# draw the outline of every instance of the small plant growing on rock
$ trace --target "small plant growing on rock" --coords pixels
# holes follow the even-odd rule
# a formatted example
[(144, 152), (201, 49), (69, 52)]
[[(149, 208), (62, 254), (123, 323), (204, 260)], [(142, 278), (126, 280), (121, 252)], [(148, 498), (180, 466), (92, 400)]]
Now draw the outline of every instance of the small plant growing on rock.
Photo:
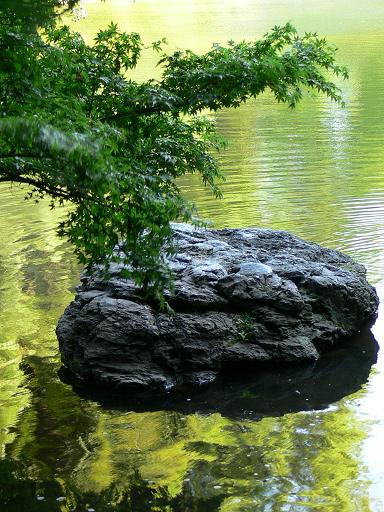
[(238, 331), (237, 336), (237, 341), (244, 342), (250, 341), (250, 340), (255, 333), (255, 320), (251, 313), (242, 313), (237, 320)]

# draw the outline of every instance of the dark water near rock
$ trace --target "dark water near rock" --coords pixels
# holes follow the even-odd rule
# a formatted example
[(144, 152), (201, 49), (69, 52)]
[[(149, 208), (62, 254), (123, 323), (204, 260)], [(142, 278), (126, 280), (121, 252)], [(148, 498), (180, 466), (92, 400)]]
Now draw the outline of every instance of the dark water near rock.
[[(0, 511), (151, 511), (292, 512), (301, 511), (383, 512), (384, 508), (384, 417), (383, 406), (384, 374), (382, 356), (367, 332), (317, 365), (222, 382), (211, 389), (153, 400), (148, 404), (129, 396), (124, 403), (110, 395), (97, 402), (91, 394), (57, 376), (60, 366), (54, 330), (58, 317), (71, 298), (80, 273), (70, 247), (55, 237), (55, 224), (61, 212), (51, 213), (46, 204), (35, 205), (22, 202), (23, 192), (1, 187), (0, 209)], [(114, 17), (126, 28), (141, 32), (148, 42), (166, 35), (171, 47), (186, 46), (206, 50), (212, 41), (258, 37), (275, 24), (290, 20), (301, 30), (316, 30), (340, 47), (339, 60), (349, 66), (352, 78), (342, 85), (348, 107), (344, 110), (322, 98), (307, 98), (294, 113), (274, 104), (268, 94), (234, 111), (223, 111), (216, 115), (219, 130), (232, 142), (219, 159), (227, 176), (222, 202), (214, 201), (194, 178), (183, 180), (183, 191), (199, 205), (201, 215), (212, 220), (216, 227), (260, 226), (290, 230), (301, 236), (344, 251), (366, 265), (370, 279), (384, 299), (384, 172), (383, 168), (384, 86), (384, 4), (378, 0), (366, 2), (339, 0), (320, 2), (312, 0), (171, 1), (138, 0), (134, 2), (114, 1), (87, 3), (90, 16), (79, 24), (79, 29), (88, 35)], [(383, 315), (372, 329), (379, 345), (383, 338)], [(143, 77), (151, 75), (152, 60), (148, 57), (139, 73)]]

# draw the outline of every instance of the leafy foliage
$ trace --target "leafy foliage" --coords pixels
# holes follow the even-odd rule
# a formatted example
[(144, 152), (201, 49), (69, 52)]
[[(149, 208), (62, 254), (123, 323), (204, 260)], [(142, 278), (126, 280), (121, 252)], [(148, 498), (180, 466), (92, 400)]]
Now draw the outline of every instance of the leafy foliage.
[[(59, 234), (68, 238), (81, 262), (88, 267), (94, 263), (105, 263), (114, 259), (114, 247), (120, 242), (128, 268), (127, 274), (161, 301), (163, 288), (171, 281), (161, 248), (172, 239), (170, 222), (174, 220), (196, 221), (194, 207), (183, 198), (177, 185), (177, 178), (187, 173), (199, 173), (204, 183), (219, 197), (217, 183), (221, 176), (213, 155), (223, 144), (212, 121), (202, 115), (207, 109), (214, 111), (223, 107), (235, 107), (269, 88), (278, 100), (294, 108), (306, 88), (318, 91), (341, 103), (340, 90), (327, 78), (328, 74), (347, 76), (346, 70), (335, 63), (335, 49), (314, 34), (299, 36), (291, 25), (276, 27), (261, 40), (253, 42), (230, 43), (226, 46), (214, 45), (205, 56), (188, 51), (159, 56), (163, 78), (140, 83), (129, 79), (129, 71), (137, 65), (144, 47), (139, 34), (121, 32), (114, 22), (99, 32), (92, 46), (86, 44), (81, 35), (57, 23), (50, 10), (37, 22), (43, 29), (31, 30), (31, 10), (20, 10), (7, 0), (1, 4), (0, 46), (2, 55), (0, 63), (0, 182), (12, 182), (29, 185), (28, 197), (38, 199), (50, 195), (52, 208), (69, 201), (73, 206), (59, 228)], [(165, 41), (152, 42), (153, 51), (161, 52)], [(30, 4), (55, 6), (59, 1), (45, 0)]]
[(22, 23), (25, 31), (32, 32), (38, 27), (51, 25), (55, 23), (57, 17), (71, 10), (75, 7), (79, 0), (1, 0), (0, 9), (2, 15), (10, 16)]

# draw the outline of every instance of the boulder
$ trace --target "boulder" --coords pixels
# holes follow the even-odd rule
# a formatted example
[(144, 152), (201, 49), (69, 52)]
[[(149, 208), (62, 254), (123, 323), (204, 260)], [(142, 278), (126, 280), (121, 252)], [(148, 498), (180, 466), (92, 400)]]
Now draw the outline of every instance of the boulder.
[(266, 229), (227, 229), (219, 230), (197, 229), (185, 224), (174, 224), (173, 229), (177, 252), (167, 260), (175, 275), (174, 294), (166, 293), (174, 314), (163, 313), (144, 301), (140, 291), (133, 282), (120, 276), (122, 265), (113, 263), (108, 280), (98, 274), (84, 275), (75, 299), (67, 308), (58, 323), (57, 332), (63, 364), (78, 377), (93, 383), (120, 389), (167, 390), (176, 385), (201, 385), (214, 381), (219, 374), (246, 368), (256, 372), (270, 364), (285, 365), (317, 360), (325, 351), (374, 322), (377, 314), (378, 298), (374, 288), (367, 282), (365, 268), (344, 254), (303, 240), (286, 232)]

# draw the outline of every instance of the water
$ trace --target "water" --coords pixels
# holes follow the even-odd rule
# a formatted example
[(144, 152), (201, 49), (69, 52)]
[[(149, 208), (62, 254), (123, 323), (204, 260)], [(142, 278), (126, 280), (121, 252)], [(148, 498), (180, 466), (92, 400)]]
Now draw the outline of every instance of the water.
[[(60, 212), (52, 213), (44, 202), (37, 205), (22, 202), (24, 193), (15, 187), (11, 192), (2, 184), (0, 214), (0, 511), (151, 511), (292, 512), (301, 511), (383, 512), (384, 508), (384, 460), (382, 391), (384, 387), (383, 357), (361, 352), (366, 334), (349, 349), (325, 360), (321, 367), (262, 375), (257, 379), (216, 385), (209, 393), (197, 392), (148, 404), (118, 403), (107, 397), (99, 402), (75, 390), (57, 375), (60, 365), (54, 329), (59, 315), (72, 298), (80, 270), (68, 245), (54, 236)], [(212, 42), (258, 37), (275, 24), (290, 20), (298, 29), (318, 31), (339, 47), (339, 61), (349, 66), (351, 79), (342, 85), (347, 106), (345, 110), (323, 98), (307, 97), (294, 113), (276, 105), (268, 94), (236, 110), (223, 111), (215, 115), (219, 131), (230, 140), (229, 148), (218, 157), (228, 180), (223, 186), (224, 200), (215, 202), (195, 178), (185, 178), (181, 184), (186, 195), (197, 203), (201, 214), (217, 227), (260, 226), (290, 230), (298, 235), (344, 251), (367, 266), (369, 278), (384, 299), (384, 173), (383, 169), (384, 99), (384, 63), (382, 58), (384, 10), (382, 1), (247, 0), (232, 1), (112, 0), (102, 3), (95, 0), (85, 4), (90, 16), (77, 25), (88, 39), (111, 18), (128, 30), (140, 31), (147, 42), (167, 36), (170, 49), (180, 46), (205, 51)], [(152, 57), (148, 54), (136, 76), (146, 78), (157, 72)], [(372, 329), (379, 344), (383, 341), (383, 314)]]

